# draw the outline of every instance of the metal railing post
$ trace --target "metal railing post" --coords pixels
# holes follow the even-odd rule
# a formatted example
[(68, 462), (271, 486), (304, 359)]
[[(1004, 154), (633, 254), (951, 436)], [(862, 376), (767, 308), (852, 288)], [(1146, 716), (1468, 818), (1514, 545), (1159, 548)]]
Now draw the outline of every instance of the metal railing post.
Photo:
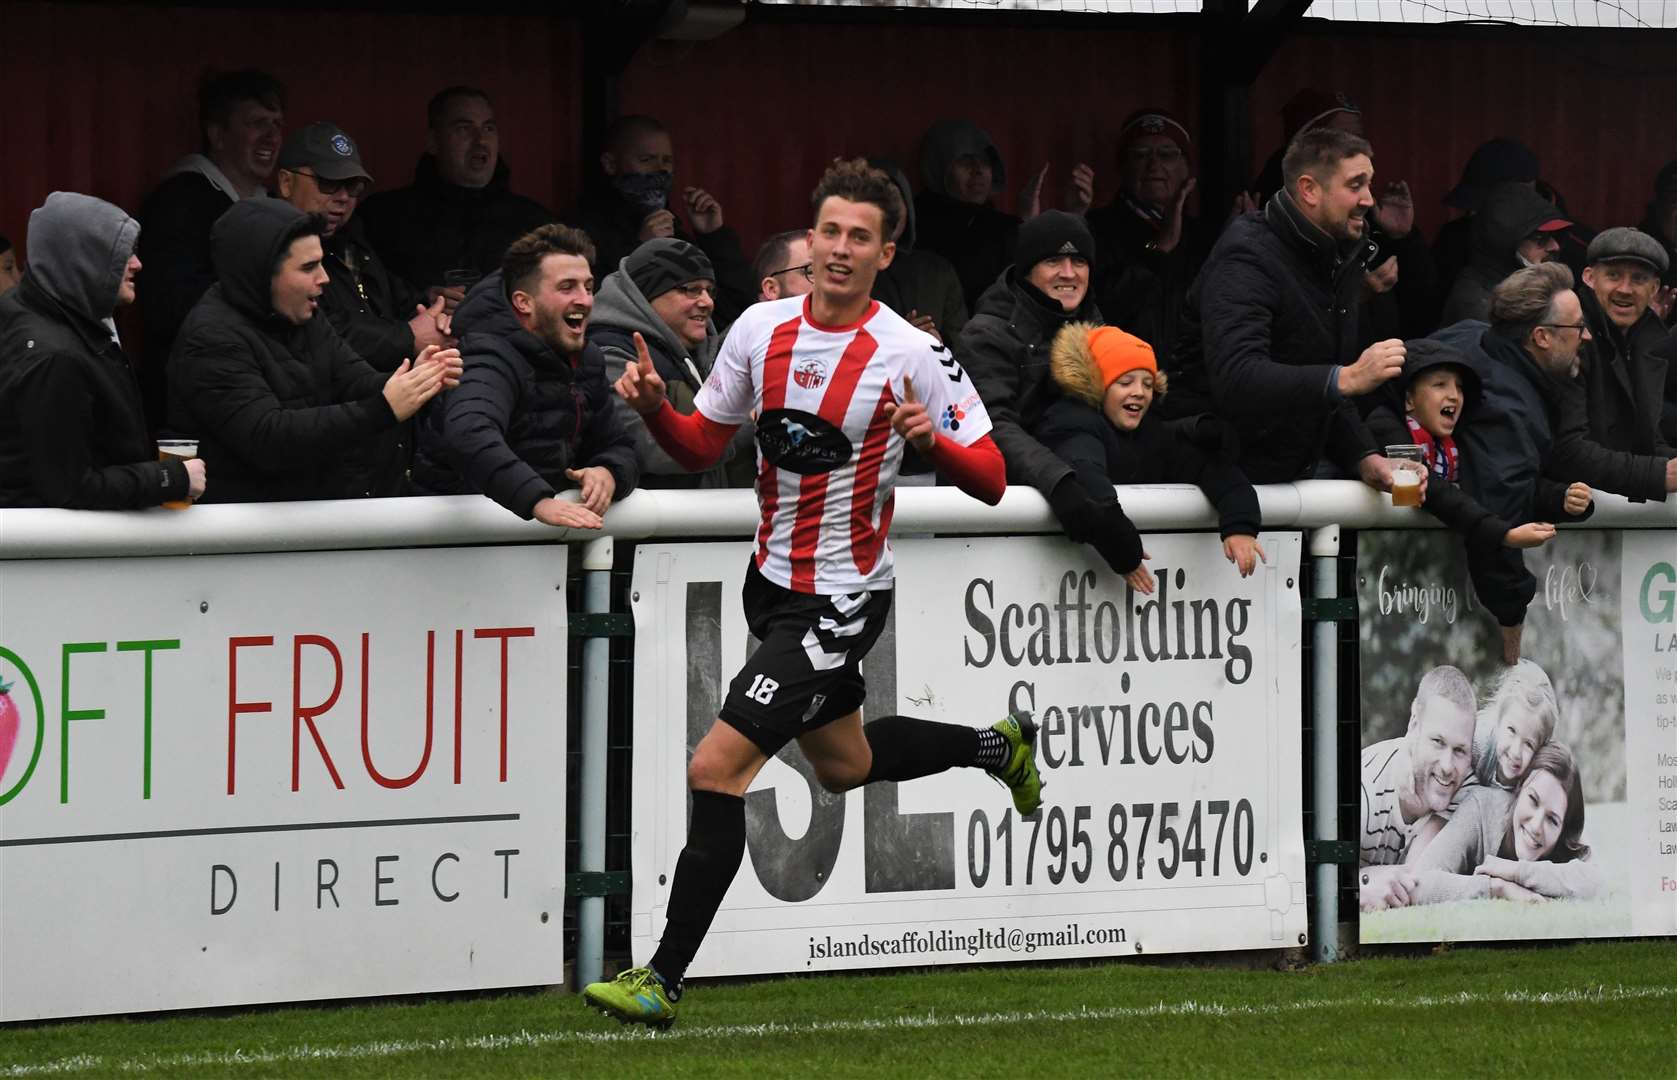
[[(589, 874), (605, 871), (610, 638), (592, 635), (583, 641), (581, 657), (581, 755), (578, 834), (579, 844), (579, 871)], [(578, 930), (575, 972), (578, 988), (603, 978), (605, 897), (587, 894), (578, 900)], [(583, 550), (584, 611), (591, 615), (609, 613), (614, 541), (610, 535), (585, 543)]]
[[(1312, 762), (1314, 800), (1312, 808), (1315, 841), (1338, 841), (1338, 685), (1337, 622), (1322, 618), (1313, 624)], [(1339, 960), (1338, 913), (1338, 863), (1326, 860), (1315, 865), (1315, 887), (1310, 920), (1313, 959), (1320, 964)], [(1340, 527), (1329, 526), (1309, 532), (1309, 551), (1313, 572), (1313, 597), (1318, 601), (1338, 597), (1338, 558), (1340, 551)]]

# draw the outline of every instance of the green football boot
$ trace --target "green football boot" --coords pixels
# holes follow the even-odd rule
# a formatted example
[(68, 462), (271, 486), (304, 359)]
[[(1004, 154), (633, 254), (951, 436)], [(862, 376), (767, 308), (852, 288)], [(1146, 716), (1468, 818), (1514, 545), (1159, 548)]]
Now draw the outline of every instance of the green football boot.
[(1014, 712), (991, 728), (1002, 735), (1011, 750), (1005, 767), (992, 775), (1010, 789), (1017, 812), (1022, 816), (1028, 816), (1040, 808), (1042, 784), (1035, 759), (1035, 747), (1038, 728), (1029, 712)]
[(669, 996), (663, 984), (648, 966), (625, 970), (610, 982), (596, 982), (585, 987), (582, 993), (585, 1004), (624, 1023), (637, 1023), (665, 1030), (675, 1023), (676, 1005)]

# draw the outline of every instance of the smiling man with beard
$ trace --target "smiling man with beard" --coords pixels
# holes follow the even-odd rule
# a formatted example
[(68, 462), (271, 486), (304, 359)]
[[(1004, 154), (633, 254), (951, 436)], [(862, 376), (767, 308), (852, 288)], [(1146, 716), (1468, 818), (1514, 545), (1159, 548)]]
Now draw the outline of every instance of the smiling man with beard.
[[(456, 313), (455, 322), (466, 360), (461, 382), (423, 424), (413, 481), (418, 488), (436, 493), (482, 492), (521, 517), (555, 526), (598, 528), (608, 504), (632, 491), (640, 472), (633, 441), (612, 407), (601, 350), (585, 340), (593, 304), (592, 243), (583, 232), (560, 225), (545, 225), (516, 240), (508, 249), (500, 269), (473, 289)], [(581, 489), (581, 502), (559, 500), (555, 493), (572, 485)]]
[(1458, 668), (1440, 665), (1423, 675), (1412, 703), (1405, 735), (1366, 746), (1361, 755), (1361, 829), (1359, 835), (1360, 905), (1366, 911), (1407, 904), (1415, 877), (1401, 869), (1424, 819), (1448, 810), (1464, 780), (1471, 774), (1476, 704), (1471, 684)]
[(320, 215), (306, 215), (281, 200), (263, 198), (239, 201), (217, 221), (210, 240), (218, 279), (185, 319), (169, 360), (170, 418), (176, 429), (199, 437), (199, 455), (218, 482), (207, 493), (213, 501), (241, 502), (347, 498), (404, 494), (410, 450), (408, 421), (435, 393), (459, 379), (459, 352), (426, 347), (415, 362), (404, 361), (393, 374), (376, 371), (360, 359), (317, 312), (326, 280), (321, 239), (327, 226)]
[(1358, 305), (1367, 252), (1364, 242), (1374, 173), (1370, 146), (1362, 137), (1331, 128), (1314, 128), (1297, 135), (1283, 159), (1285, 186), (1261, 209), (1236, 218), (1223, 233), (1190, 293), (1171, 378), (1197, 400), (1208, 390), (1218, 412), (1234, 427), (1242, 448), (1241, 463), (1253, 483), (1287, 482), (1313, 476), (1350, 475), (1382, 490), (1390, 490), (1391, 469), (1354, 403), (1400, 373), (1405, 355), (1402, 340), (1381, 340), (1358, 354)]

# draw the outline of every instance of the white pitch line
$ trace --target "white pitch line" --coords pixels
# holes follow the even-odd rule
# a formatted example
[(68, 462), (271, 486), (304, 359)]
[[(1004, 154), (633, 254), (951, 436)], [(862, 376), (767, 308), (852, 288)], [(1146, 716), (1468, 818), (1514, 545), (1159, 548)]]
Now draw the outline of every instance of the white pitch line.
[(1603, 1004), (1677, 997), (1677, 986), (1640, 987), (1598, 986), (1564, 991), (1463, 992), (1402, 998), (1310, 999), (1286, 1003), (1253, 1005), (1191, 1000), (1142, 1006), (994, 1012), (975, 1014), (929, 1014), (878, 1019), (790, 1022), (679, 1028), (663, 1033), (633, 1027), (602, 1031), (523, 1031), (504, 1034), (422, 1040), (389, 1040), (337, 1046), (300, 1045), (279, 1050), (200, 1053), (121, 1059), (81, 1055), (45, 1062), (0, 1066), (0, 1078), (46, 1076), (88, 1071), (136, 1073), (197, 1067), (229, 1067), (374, 1059), (408, 1054), (527, 1049), (554, 1046), (584, 1046), (647, 1042), (691, 1042), (778, 1036), (797, 1036), (1166, 1017), (1246, 1018), (1366, 1007), (1423, 1009), (1489, 1004)]

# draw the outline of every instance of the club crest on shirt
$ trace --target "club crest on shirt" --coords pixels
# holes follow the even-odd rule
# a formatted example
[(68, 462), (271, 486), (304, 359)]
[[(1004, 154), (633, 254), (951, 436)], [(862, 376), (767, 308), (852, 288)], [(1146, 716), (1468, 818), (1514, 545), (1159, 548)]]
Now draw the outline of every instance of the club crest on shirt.
[(756, 439), (765, 460), (775, 467), (803, 475), (824, 474), (845, 465), (853, 456), (852, 443), (841, 429), (816, 414), (794, 409), (766, 410), (757, 420)]
[(820, 359), (811, 357), (796, 362), (792, 367), (792, 380), (801, 388), (810, 390), (819, 389), (827, 380), (827, 367)]

